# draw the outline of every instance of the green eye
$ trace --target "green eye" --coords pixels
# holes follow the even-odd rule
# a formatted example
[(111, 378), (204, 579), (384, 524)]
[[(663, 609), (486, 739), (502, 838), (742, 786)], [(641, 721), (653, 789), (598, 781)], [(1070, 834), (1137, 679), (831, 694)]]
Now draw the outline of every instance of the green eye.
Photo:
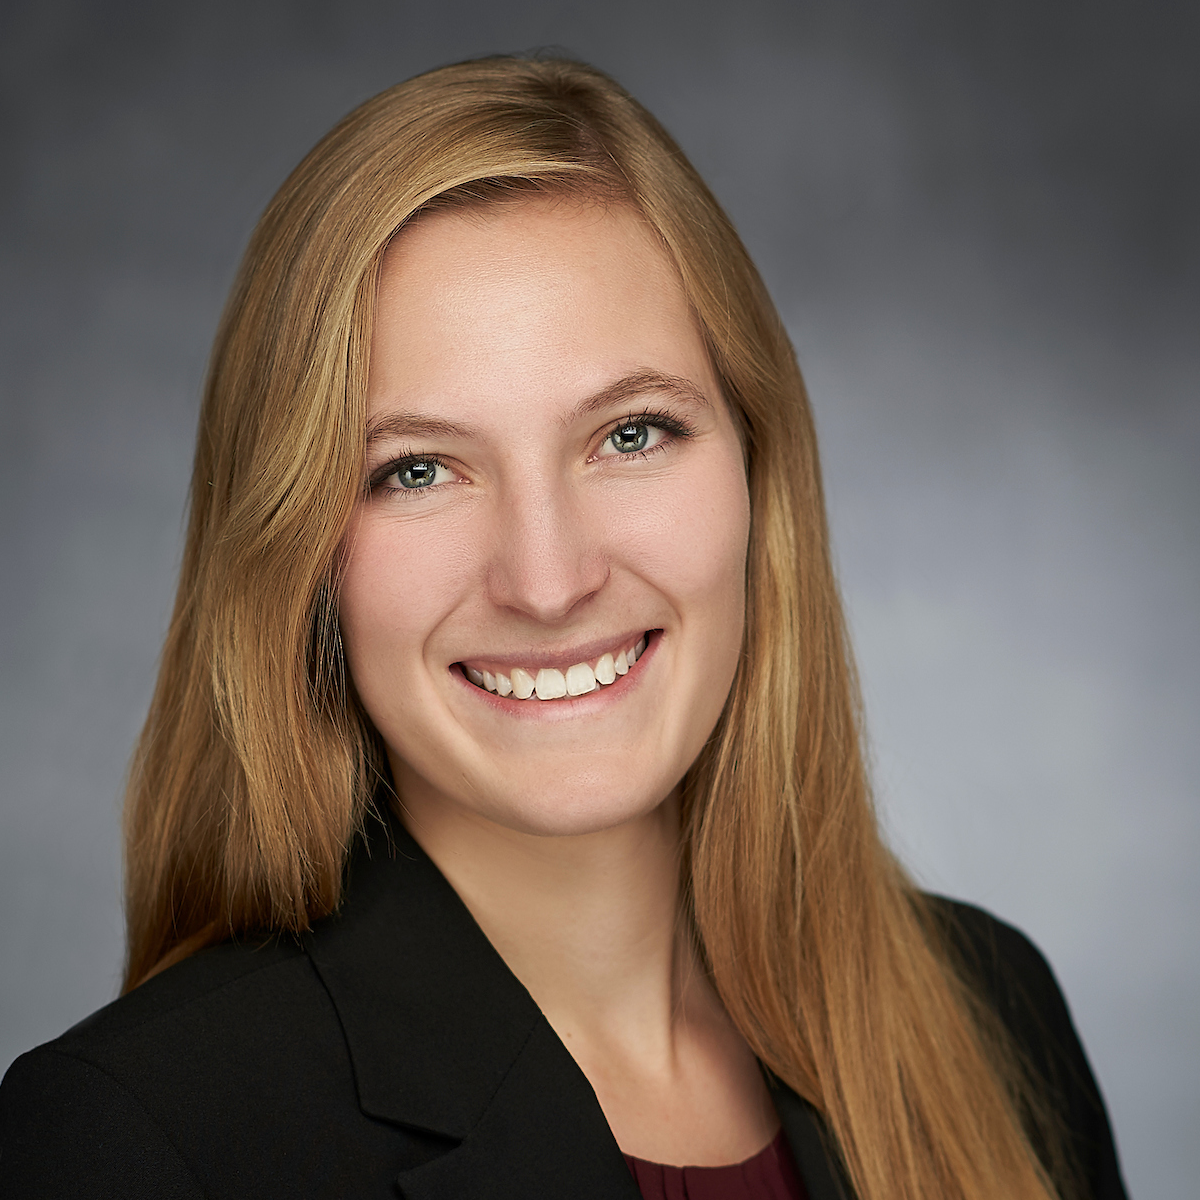
[(609, 440), (614, 449), (621, 453), (632, 453), (644, 449), (648, 441), (649, 435), (649, 428), (646, 424), (634, 423), (628, 423), (615, 430), (610, 436)]
[(402, 487), (409, 489), (418, 489), (426, 487), (434, 483), (439, 464), (431, 460), (417, 460), (400, 467), (396, 472), (396, 476)]

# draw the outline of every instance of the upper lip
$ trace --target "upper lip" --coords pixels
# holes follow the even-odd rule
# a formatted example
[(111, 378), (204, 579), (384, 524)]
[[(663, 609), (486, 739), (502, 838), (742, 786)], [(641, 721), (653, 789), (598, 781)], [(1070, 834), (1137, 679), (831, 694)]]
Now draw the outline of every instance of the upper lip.
[(577, 643), (566, 649), (531, 648), (518, 654), (502, 654), (488, 653), (464, 656), (456, 662), (480, 670), (498, 671), (506, 673), (517, 667), (533, 672), (545, 668), (555, 668), (564, 671), (571, 666), (581, 663), (592, 663), (607, 653), (616, 654), (631, 647), (649, 631), (645, 628), (639, 627), (624, 633), (602, 636), (587, 642)]

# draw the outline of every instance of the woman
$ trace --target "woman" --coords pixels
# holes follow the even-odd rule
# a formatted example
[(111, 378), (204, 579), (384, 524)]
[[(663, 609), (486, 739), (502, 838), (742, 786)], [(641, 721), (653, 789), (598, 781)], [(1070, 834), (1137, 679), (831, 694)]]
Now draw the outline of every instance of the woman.
[(200, 428), (181, 588), (127, 802), (129, 960), (124, 998), (13, 1066), (3, 1085), (1, 1179), (10, 1195), (541, 1197), (1027, 1197), (1124, 1195), (1103, 1107), (1050, 971), (1023, 937), (976, 910), (918, 894), (879, 840), (863, 771), (852, 670), (830, 563), (813, 428), (794, 354), (751, 262), (711, 194), (658, 123), (603, 74), (565, 61), (492, 59), (439, 70), (384, 93), (345, 118), (287, 180), (257, 228), (217, 339)]

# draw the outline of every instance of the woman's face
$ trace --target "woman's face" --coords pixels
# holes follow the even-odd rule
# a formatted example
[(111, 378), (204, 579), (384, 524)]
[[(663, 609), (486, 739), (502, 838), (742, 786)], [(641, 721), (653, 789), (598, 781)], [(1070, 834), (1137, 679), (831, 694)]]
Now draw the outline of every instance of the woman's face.
[(383, 264), (370, 362), (367, 465), (372, 486), (345, 538), (340, 617), (349, 667), (362, 703), (386, 742), (400, 795), (410, 803), (447, 805), (519, 831), (577, 835), (645, 815), (671, 793), (711, 732), (729, 692), (742, 641), (749, 504), (740, 442), (674, 268), (640, 218), (625, 208), (532, 198), (501, 209), (440, 213), (420, 219), (396, 238)]

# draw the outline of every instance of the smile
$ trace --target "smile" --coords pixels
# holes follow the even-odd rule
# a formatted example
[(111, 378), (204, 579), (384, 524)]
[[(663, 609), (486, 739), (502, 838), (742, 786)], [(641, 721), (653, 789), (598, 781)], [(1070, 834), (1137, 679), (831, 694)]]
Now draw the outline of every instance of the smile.
[(541, 702), (581, 696), (612, 684), (635, 664), (646, 649), (647, 637), (643, 635), (634, 644), (615, 653), (606, 652), (593, 663), (582, 662), (571, 665), (564, 671), (554, 667), (530, 668), (514, 667), (508, 674), (477, 669), (464, 663), (459, 664), (468, 680), (480, 688), (499, 696), (525, 700), (535, 697)]

